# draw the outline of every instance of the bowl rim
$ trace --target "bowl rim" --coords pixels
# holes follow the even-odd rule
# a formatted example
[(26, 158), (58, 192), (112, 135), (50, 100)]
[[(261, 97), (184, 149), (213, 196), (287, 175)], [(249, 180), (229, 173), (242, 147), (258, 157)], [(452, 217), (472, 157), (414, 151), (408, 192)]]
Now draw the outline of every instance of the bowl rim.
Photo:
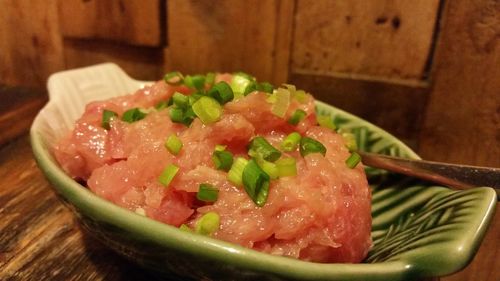
[[(361, 263), (357, 264), (339, 263), (316, 263), (263, 253), (224, 241), (192, 233), (183, 232), (177, 228), (140, 215), (112, 203), (98, 196), (72, 179), (59, 168), (45, 143), (42, 134), (39, 130), (43, 117), (40, 113), (35, 119), (30, 130), (30, 139), (36, 162), (48, 180), (52, 183), (52, 187), (82, 213), (95, 219), (106, 222), (128, 231), (132, 234), (166, 247), (241, 267), (265, 273), (276, 274), (289, 278), (308, 280), (338, 279), (361, 280), (396, 280), (403, 279), (409, 276), (430, 276), (409, 261), (386, 261), (379, 263)], [(413, 159), (420, 157), (401, 141), (384, 130), (366, 121), (359, 117), (322, 102), (318, 101), (317, 106), (337, 111), (350, 118), (356, 119), (393, 142)], [(483, 189), (486, 196), (494, 197), (496, 203), (496, 193), (490, 188), (478, 188)], [(42, 111), (54, 106), (55, 102), (51, 98)], [(55, 75), (61, 74), (56, 72), (49, 80), (57, 79)], [(492, 216), (492, 211), (486, 215)], [(98, 65), (90, 67), (98, 67), (103, 65)]]

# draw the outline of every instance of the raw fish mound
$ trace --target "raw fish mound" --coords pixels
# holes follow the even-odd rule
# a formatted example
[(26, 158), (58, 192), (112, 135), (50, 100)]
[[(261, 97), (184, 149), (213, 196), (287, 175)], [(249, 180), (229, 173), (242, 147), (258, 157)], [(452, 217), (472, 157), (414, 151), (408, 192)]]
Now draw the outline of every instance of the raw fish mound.
[[(99, 196), (120, 206), (177, 227), (183, 225), (193, 229), (204, 214), (214, 212), (220, 216), (220, 224), (210, 236), (263, 252), (317, 262), (361, 262), (366, 256), (371, 245), (371, 194), (362, 163), (350, 168), (345, 162), (351, 155), (343, 137), (334, 130), (317, 125), (314, 98), (307, 94), (294, 99), (293, 89), (288, 89), (292, 94), (283, 116), (278, 116), (273, 108), (272, 94), (257, 89), (243, 95), (234, 95), (233, 99), (222, 105), (222, 113), (215, 122), (205, 122), (196, 117), (188, 124), (171, 121), (170, 107), (158, 108), (157, 104), (169, 101), (175, 92), (188, 96), (204, 94), (211, 88), (206, 84), (201, 91), (183, 84), (171, 85), (162, 80), (128, 95), (88, 104), (82, 116), (77, 120), (73, 131), (59, 141), (54, 150), (55, 157), (63, 169), (72, 177), (86, 184), (88, 188)], [(281, 152), (281, 158), (295, 158), (297, 174), (270, 179), (266, 203), (259, 207), (243, 187), (229, 180), (227, 170), (217, 169), (212, 157), (216, 146), (222, 146), (236, 158), (252, 159), (247, 149), (256, 136), (264, 137), (268, 143)], [(327, 152), (302, 155), (300, 149), (282, 151), (281, 144), (292, 131), (313, 139), (325, 147)], [(196, 199), (200, 184), (209, 184), (219, 189), (217, 198), (213, 203)], [(140, 108), (146, 115), (135, 122), (124, 121), (119, 117), (132, 108)], [(166, 166), (173, 164), (179, 169), (167, 187), (159, 179)], [(165, 147), (166, 138), (175, 134), (182, 143), (182, 147), (176, 155)], [(109, 129), (102, 126), (104, 110), (115, 112), (117, 117), (109, 120)], [(217, 74), (214, 83), (225, 81), (233, 86), (234, 76), (230, 74)], [(299, 110), (305, 113), (296, 125), (288, 121)]]

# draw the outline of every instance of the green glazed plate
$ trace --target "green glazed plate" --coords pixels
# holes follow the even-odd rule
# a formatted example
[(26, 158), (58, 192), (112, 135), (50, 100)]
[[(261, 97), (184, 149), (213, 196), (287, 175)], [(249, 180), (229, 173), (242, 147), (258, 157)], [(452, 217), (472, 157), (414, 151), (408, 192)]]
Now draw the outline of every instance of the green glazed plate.
[[(149, 219), (117, 206), (97, 196), (65, 174), (58, 165), (51, 154), (51, 148), (59, 138), (71, 129), (75, 120), (83, 113), (84, 105), (90, 101), (108, 98), (132, 92), (149, 83), (131, 79), (115, 64), (102, 64), (90, 67), (56, 73), (49, 80), (48, 85), (50, 102), (39, 112), (31, 128), (31, 141), (34, 154), (39, 166), (65, 204), (71, 208), (86, 230), (119, 253), (169, 279), (238, 280), (403, 280), (451, 274), (465, 267), (473, 257), (479, 246), (494, 212), (497, 198), (493, 188), (480, 187), (464, 191), (457, 191), (371, 168), (366, 169), (373, 192), (372, 213), (373, 217), (372, 236), (375, 244), (362, 264), (324, 264), (307, 262), (284, 257), (269, 255), (204, 236), (183, 232), (174, 227)], [(377, 127), (357, 117), (329, 105), (317, 102), (317, 112), (328, 115), (342, 128), (350, 129), (355, 134), (359, 146), (362, 150), (410, 158), (419, 158), (416, 154), (394, 137)]]

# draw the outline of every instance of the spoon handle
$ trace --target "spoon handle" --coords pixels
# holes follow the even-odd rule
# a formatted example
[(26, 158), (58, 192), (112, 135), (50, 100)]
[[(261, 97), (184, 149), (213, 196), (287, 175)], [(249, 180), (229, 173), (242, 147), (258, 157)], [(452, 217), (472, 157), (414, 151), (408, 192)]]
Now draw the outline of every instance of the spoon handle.
[(464, 189), (479, 186), (493, 187), (499, 196), (500, 194), (500, 168), (483, 167), (444, 163), (431, 161), (407, 159), (365, 152), (358, 152), (361, 156), (363, 164), (369, 166), (399, 173), (423, 179), (455, 188)]

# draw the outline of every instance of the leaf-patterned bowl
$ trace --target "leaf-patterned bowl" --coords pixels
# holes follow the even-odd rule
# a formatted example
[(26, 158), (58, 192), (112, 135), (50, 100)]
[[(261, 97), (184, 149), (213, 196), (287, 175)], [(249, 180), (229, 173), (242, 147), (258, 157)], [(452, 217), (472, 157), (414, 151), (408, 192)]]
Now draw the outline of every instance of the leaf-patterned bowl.
[[(39, 166), (62, 199), (73, 211), (87, 230), (119, 253), (171, 279), (239, 280), (401, 280), (450, 274), (466, 266), (477, 250), (493, 215), (497, 194), (490, 188), (483, 187), (462, 191), (455, 191), (442, 187), (429, 185), (407, 177), (390, 174), (384, 171), (367, 168), (368, 177), (373, 189), (373, 203), (372, 208), (373, 222), (372, 233), (374, 245), (365, 261), (360, 264), (319, 264), (266, 254), (200, 235), (183, 232), (174, 227), (149, 219), (119, 207), (97, 196), (65, 174), (53, 158), (51, 148), (57, 139), (72, 128), (74, 122), (82, 113), (85, 104), (93, 100), (106, 98), (132, 92), (147, 83), (131, 79), (115, 64), (103, 64), (90, 67), (57, 73), (50, 78), (48, 84), (50, 101), (39, 113), (31, 127), (31, 138), (33, 151)], [(416, 154), (394, 137), (364, 120), (329, 105), (317, 102), (317, 112), (330, 115), (341, 128), (349, 128), (356, 136), (360, 148), (367, 151), (412, 158), (419, 158)]]

